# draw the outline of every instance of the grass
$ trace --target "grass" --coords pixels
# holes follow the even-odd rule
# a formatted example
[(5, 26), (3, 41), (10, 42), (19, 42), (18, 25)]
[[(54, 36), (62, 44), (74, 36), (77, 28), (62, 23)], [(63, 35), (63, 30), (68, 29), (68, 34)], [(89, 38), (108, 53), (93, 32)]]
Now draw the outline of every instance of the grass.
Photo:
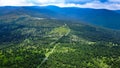
[(67, 35), (70, 31), (69, 27), (66, 25), (64, 25), (57, 28), (54, 28), (50, 33), (50, 34), (63, 35)]

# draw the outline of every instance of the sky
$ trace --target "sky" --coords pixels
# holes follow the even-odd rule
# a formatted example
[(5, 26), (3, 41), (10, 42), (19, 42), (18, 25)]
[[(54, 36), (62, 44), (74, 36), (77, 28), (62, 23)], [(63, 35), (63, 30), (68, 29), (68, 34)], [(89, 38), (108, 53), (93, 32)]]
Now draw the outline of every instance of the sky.
[(0, 6), (42, 6), (53, 5), (61, 7), (74, 7), (87, 8), (102, 9), (116, 10), (120, 10), (120, 0), (0, 0)]

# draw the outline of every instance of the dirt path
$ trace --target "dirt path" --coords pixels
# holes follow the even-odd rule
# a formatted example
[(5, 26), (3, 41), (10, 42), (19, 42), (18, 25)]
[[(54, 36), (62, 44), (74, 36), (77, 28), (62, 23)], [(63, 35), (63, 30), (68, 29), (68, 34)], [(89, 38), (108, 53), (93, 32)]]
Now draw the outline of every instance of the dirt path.
[[(51, 43), (50, 44), (50, 45), (54, 45), (54, 46), (51, 51), (45, 54), (46, 56), (43, 60), (40, 65), (37, 66), (37, 68), (39, 68), (43, 65), (42, 64), (46, 62), (51, 54), (55, 51), (55, 49), (59, 44), (60, 43), (55, 43), (65, 36), (66, 36), (70, 33), (70, 29), (65, 35), (63, 35), (60, 37), (55, 41)], [(66, 23), (65, 26), (67, 26)]]

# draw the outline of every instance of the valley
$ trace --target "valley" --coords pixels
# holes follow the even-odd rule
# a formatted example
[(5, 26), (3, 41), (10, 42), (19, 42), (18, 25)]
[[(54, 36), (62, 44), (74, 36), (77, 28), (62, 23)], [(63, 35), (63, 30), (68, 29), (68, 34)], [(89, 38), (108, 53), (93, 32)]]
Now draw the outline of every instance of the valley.
[[(36, 12), (36, 13), (32, 15), (31, 12), (25, 13), (29, 10), (25, 10), (21, 9), (22, 12), (13, 12), (13, 9), (15, 10), (17, 8), (14, 8), (10, 10), (14, 13), (4, 12), (5, 13), (0, 12), (0, 68), (119, 68), (120, 66), (120, 31), (117, 29), (111, 29), (104, 27), (94, 25), (81, 21), (74, 21), (61, 19), (57, 19), (52, 17), (47, 16), (47, 17), (42, 13)], [(50, 5), (49, 10), (51, 7)], [(43, 10), (40, 11), (43, 12)]]

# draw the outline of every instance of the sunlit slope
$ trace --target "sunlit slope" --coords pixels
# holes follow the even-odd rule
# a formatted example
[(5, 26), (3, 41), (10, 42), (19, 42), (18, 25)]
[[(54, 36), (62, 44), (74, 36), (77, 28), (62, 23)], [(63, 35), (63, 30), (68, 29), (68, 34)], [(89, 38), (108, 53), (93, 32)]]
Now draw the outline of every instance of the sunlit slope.
[(50, 38), (54, 38), (55, 40), (48, 45), (53, 46), (53, 48), (51, 48), (49, 52), (45, 53), (45, 57), (41, 63), (37, 66), (37, 68), (41, 68), (42, 67), (45, 62), (46, 64), (46, 61), (50, 59), (48, 58), (54, 53), (57, 46), (59, 46), (60, 42), (58, 41), (62, 39), (60, 38), (64, 38), (63, 37), (68, 35), (70, 32), (70, 30), (69, 28), (66, 24), (60, 27), (56, 28), (55, 28), (51, 31), (49, 36)]
[(13, 7), (7, 6), (5, 7), (0, 7), (0, 18), (1, 16), (10, 15), (29, 15), (35, 17), (51, 18), (54, 18), (59, 20), (63, 19), (61, 20), (81, 21), (87, 22), (87, 23), (100, 26), (107, 27), (105, 28), (118, 29), (119, 31), (120, 27), (119, 27), (120, 25), (120, 14), (118, 12), (120, 11), (116, 12), (111, 10), (101, 9), (96, 9), (84, 8), (68, 7), (61, 8), (56, 6), (42, 6), (44, 7), (38, 6), (24, 6), (20, 7), (22, 6), (15, 7), (17, 6)]
[(60, 20), (43, 18), (39, 17), (34, 17), (27, 15), (19, 15), (13, 16), (15, 15), (11, 15), (10, 19), (8, 16), (0, 18), (0, 45), (0, 68), (49, 68), (119, 68), (120, 61), (119, 56), (120, 58), (120, 41), (119, 43), (120, 37), (120, 32), (115, 30), (112, 30), (104, 28), (86, 24), (84, 24), (81, 22), (75, 22)]

